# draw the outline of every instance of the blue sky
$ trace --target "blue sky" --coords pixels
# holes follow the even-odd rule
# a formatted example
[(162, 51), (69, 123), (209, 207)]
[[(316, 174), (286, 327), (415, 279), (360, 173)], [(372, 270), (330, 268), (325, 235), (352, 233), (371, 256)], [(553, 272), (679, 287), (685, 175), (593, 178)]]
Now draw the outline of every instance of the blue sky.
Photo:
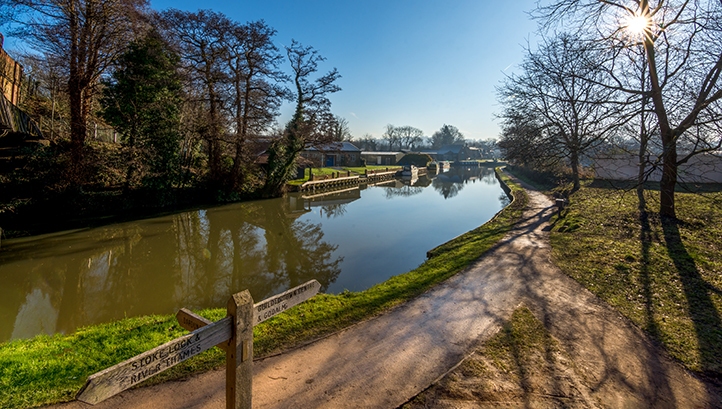
[[(387, 124), (415, 126), (430, 136), (444, 124), (455, 125), (469, 139), (496, 138), (500, 131), (492, 115), (498, 110), (494, 88), (503, 77), (503, 72), (511, 73), (523, 58), (523, 47), (528, 40), (534, 43), (536, 24), (525, 14), (534, 7), (536, 0), (493, 1), (487, 0), (375, 0), (362, 1), (334, 0), (218, 0), (206, 2), (183, 0), (150, 0), (152, 9), (161, 10), (171, 7), (192, 12), (200, 8), (209, 8), (223, 13), (238, 23), (262, 19), (277, 31), (276, 42), (279, 48), (295, 39), (318, 50), (328, 60), (321, 67), (323, 74), (335, 66), (342, 77), (338, 82), (343, 90), (331, 96), (333, 112), (347, 119), (354, 137), (360, 137), (367, 133), (379, 138)], [(287, 104), (279, 121), (283, 123), (290, 119), (292, 106)], [(16, 42), (8, 38), (10, 49)]]
[[(192, 11), (202, 8), (210, 8), (240, 22), (262, 19), (278, 31), (276, 42), (279, 46), (290, 44), (292, 38), (314, 47), (327, 59), (323, 71), (336, 67), (342, 76), (338, 84), (344, 89), (331, 97), (333, 112), (348, 120), (353, 136), (359, 137), (367, 133), (379, 138), (387, 124), (414, 126), (431, 135), (445, 123), (457, 126), (468, 139), (497, 138), (500, 129), (492, 114), (497, 110), (494, 88), (502, 78), (504, 69), (512, 70), (523, 58), (523, 44), (534, 39), (536, 25), (525, 14), (534, 7), (536, 0), (493, 1), (487, 0), (382, 0), (360, 1), (333, 0), (246, 0), (201, 2), (185, 0), (151, 0), (151, 7), (160, 10), (171, 7)], [(280, 122), (290, 119), (291, 106), (286, 106)]]

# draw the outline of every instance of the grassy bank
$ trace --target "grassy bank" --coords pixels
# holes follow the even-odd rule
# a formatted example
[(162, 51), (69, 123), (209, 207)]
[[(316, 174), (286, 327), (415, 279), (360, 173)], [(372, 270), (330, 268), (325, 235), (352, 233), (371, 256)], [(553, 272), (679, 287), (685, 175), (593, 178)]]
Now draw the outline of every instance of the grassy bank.
[[(20, 340), (0, 345), (0, 408), (23, 408), (70, 400), (83, 384), (87, 376), (185, 333), (171, 316), (149, 316), (129, 319), (82, 329), (71, 335), (40, 336), (29, 340)], [(320, 295), (254, 328), (254, 348), (256, 356), (268, 355), (328, 334), (380, 313), (421, 294), (433, 286), (460, 271), (495, 244), (519, 218), (527, 201), (525, 193), (516, 186), (512, 186), (514, 201), (488, 223), (463, 235), (436, 249), (432, 257), (413, 271), (397, 276), (362, 292), (347, 292), (337, 295)], [(214, 348), (150, 380), (155, 383), (210, 369), (223, 364), (224, 356), (219, 349)], [(201, 311), (200, 314), (212, 320), (220, 319), (226, 313), (223, 309)]]
[(722, 186), (707, 186), (702, 193), (677, 193), (677, 207), (678, 221), (659, 217), (658, 191), (647, 191), (647, 212), (640, 212), (634, 190), (616, 189), (602, 181), (586, 185), (572, 196), (568, 210), (553, 219), (551, 238), (555, 263), (584, 286), (613, 306), (664, 345), (669, 353), (691, 370), (720, 379), (722, 375), (722, 225)]
[(371, 165), (363, 167), (352, 167), (334, 168), (330, 167), (314, 168), (309, 168), (306, 170), (304, 178), (291, 180), (287, 183), (290, 185), (301, 185), (310, 179), (309, 173), (312, 172), (314, 176), (327, 176), (336, 173), (350, 171), (352, 176), (362, 174), (367, 170), (383, 170), (387, 169), (391, 170), (402, 169), (398, 166), (390, 166)]

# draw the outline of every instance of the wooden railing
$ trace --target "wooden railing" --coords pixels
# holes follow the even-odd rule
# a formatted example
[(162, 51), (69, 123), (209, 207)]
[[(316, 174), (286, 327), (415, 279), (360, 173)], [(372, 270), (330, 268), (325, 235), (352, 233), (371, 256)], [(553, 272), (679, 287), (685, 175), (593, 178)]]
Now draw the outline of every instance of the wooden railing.
[(31, 119), (29, 115), (10, 102), (4, 95), (0, 94), (0, 136), (7, 132), (19, 133), (35, 137), (42, 138), (42, 134), (36, 123)]

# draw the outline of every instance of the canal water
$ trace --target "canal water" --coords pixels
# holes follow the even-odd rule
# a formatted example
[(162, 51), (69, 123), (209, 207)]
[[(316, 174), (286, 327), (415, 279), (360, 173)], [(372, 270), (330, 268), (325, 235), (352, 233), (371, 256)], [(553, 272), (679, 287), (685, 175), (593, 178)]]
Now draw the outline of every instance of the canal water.
[(491, 168), (453, 168), (434, 177), (403, 181), (393, 180), (374, 186), (347, 189), (329, 194), (291, 194), (283, 198), (234, 204), (95, 228), (3, 241), (0, 258), (0, 342), (39, 334), (69, 333), (82, 326), (138, 315), (175, 313), (179, 308), (223, 307), (231, 294), (248, 288), (256, 301), (312, 279), (318, 279), (324, 292), (360, 291), (416, 267), (424, 261), (428, 250), (484, 223), (508, 203)]

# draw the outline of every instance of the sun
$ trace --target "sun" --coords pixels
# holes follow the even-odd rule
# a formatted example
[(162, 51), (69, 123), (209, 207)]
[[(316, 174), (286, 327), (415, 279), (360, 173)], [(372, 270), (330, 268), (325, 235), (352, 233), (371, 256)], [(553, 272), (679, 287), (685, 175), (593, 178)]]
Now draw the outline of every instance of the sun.
[(646, 15), (635, 14), (627, 18), (625, 28), (629, 34), (636, 37), (643, 37), (649, 28), (650, 24), (650, 19)]

